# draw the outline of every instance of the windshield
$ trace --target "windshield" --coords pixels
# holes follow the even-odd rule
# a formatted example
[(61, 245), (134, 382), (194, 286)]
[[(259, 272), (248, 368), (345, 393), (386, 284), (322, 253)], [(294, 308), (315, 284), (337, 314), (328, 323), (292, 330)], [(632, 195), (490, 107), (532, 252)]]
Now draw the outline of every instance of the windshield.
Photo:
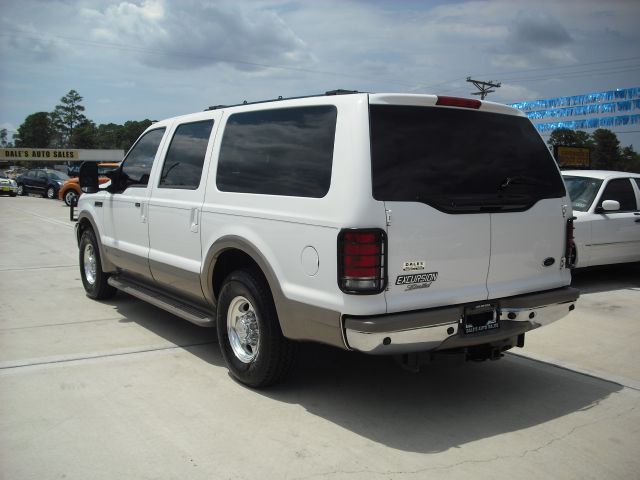
[(579, 211), (588, 211), (596, 196), (603, 181), (603, 180), (594, 178), (573, 176), (564, 176), (564, 180), (573, 205), (573, 209)]
[(60, 172), (54, 171), (50, 171), (49, 173), (48, 171), (48, 176), (52, 179), (61, 181), (65, 181), (69, 179), (69, 177), (65, 174)]
[(433, 107), (370, 105), (371, 149), (374, 199), (388, 201), (409, 201), (425, 203), (447, 213), (473, 213), (491, 211), (521, 211), (529, 208), (542, 198), (557, 198), (565, 195), (565, 189), (552, 156), (530, 121), (523, 117), (461, 109)]

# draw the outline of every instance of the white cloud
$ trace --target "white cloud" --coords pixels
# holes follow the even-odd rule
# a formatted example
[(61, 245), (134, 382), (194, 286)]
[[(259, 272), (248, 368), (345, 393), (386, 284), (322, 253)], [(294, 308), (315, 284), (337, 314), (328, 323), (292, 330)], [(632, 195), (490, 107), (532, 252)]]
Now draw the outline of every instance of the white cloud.
[(228, 63), (242, 70), (253, 70), (263, 65), (290, 65), (311, 60), (305, 44), (276, 13), (256, 9), (252, 4), (220, 2), (212, 3), (187, 0), (180, 2), (166, 2), (159, 0), (146, 0), (140, 4), (126, 2), (110, 5), (103, 9), (86, 10), (84, 15), (96, 23), (91, 33), (94, 40), (130, 46), (144, 64), (163, 69), (191, 69), (223, 63)]

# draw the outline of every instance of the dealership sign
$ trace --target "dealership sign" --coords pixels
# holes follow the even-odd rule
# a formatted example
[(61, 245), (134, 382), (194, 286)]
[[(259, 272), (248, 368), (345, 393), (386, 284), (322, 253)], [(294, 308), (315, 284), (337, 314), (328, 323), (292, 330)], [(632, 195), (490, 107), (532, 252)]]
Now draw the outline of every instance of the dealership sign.
[(5, 159), (17, 160), (21, 159), (28, 160), (49, 159), (58, 160), (56, 159), (71, 160), (75, 160), (79, 159), (78, 150), (58, 149), (41, 149), (19, 148), (4, 148), (0, 150), (0, 158)]
[(53, 149), (31, 148), (0, 148), (0, 160), (5, 160), (18, 161), (22, 160), (35, 161), (91, 161), (120, 162), (123, 158), (124, 154), (124, 150), (90, 149)]

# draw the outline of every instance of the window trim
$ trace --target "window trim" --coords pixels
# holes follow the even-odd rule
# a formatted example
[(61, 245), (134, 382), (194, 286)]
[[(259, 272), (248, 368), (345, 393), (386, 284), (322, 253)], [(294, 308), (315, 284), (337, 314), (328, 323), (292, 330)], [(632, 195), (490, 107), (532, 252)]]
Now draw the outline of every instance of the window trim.
[[(181, 190), (187, 190), (194, 191), (199, 189), (203, 185), (203, 181), (205, 170), (205, 165), (211, 144), (213, 131), (216, 123), (214, 117), (199, 120), (195, 120), (177, 124), (173, 129), (171, 139), (166, 149), (158, 177), (156, 188), (160, 189)], [(204, 122), (211, 122), (211, 129), (207, 141), (207, 146), (204, 153), (200, 178), (198, 185), (194, 187), (188, 186), (174, 186), (161, 184), (163, 171), (173, 142), (176, 136), (177, 131), (181, 126), (195, 124)]]

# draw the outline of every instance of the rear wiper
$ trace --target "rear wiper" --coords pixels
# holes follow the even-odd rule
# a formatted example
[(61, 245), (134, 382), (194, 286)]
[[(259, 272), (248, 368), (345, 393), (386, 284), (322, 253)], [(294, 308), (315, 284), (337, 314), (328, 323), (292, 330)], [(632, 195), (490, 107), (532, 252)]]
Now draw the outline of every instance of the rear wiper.
[(550, 184), (541, 180), (537, 179), (533, 177), (523, 176), (515, 176), (511, 177), (506, 177), (503, 181), (499, 187), (499, 190), (506, 190), (509, 186), (518, 184), (523, 185), (528, 185), (549, 186)]

